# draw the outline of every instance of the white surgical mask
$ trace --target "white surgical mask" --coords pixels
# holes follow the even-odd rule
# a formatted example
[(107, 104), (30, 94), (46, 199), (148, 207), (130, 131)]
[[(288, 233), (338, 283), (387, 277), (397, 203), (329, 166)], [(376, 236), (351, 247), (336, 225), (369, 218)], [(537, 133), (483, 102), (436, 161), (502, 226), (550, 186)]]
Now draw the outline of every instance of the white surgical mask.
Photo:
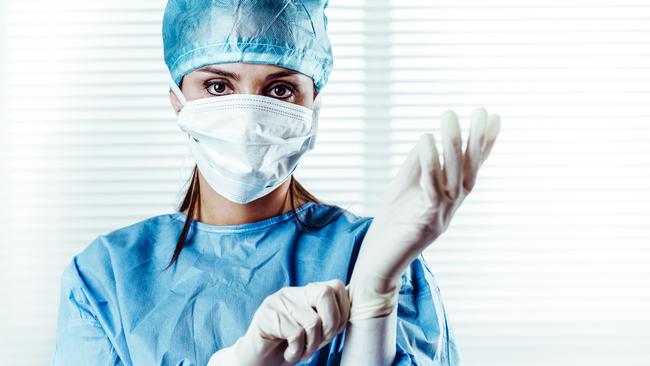
[(271, 192), (289, 178), (296, 168), (303, 154), (314, 147), (316, 137), (318, 117), (320, 109), (320, 93), (316, 99), (313, 109), (265, 96), (248, 94), (232, 94), (187, 101), (177, 85), (172, 81), (169, 85), (183, 106), (177, 117), (178, 127), (188, 134), (190, 150), (204, 178), (215, 191), (229, 200), (241, 204), (250, 202)]

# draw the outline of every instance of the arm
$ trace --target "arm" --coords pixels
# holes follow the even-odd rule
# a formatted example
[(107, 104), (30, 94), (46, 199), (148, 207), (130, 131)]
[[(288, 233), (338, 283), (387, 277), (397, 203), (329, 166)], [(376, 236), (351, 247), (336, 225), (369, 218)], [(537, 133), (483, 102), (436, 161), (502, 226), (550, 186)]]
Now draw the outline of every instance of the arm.
[(396, 334), (397, 310), (395, 309), (387, 315), (368, 319), (352, 320), (347, 324), (345, 343), (342, 354), (341, 365), (346, 366), (351, 365), (388, 366), (392, 364), (396, 353)]
[(397, 307), (385, 317), (360, 320), (351, 320), (347, 329), (341, 361), (341, 366), (356, 365), (398, 365), (402, 366), (413, 365), (456, 366), (461, 364), (460, 356), (451, 324), (448, 321), (441, 294), (433, 274), (429, 269), (423, 257), (417, 257), (407, 268), (402, 276)]
[[(112, 344), (99, 321), (98, 321), (86, 295), (87, 291), (80, 280), (74, 260), (66, 267), (61, 280), (61, 287), (56, 339), (53, 353), (50, 360), (50, 366), (81, 365), (92, 365), (119, 366), (123, 365), (114, 349)], [(103, 363), (98, 363), (99, 359)]]
[[(350, 322), (385, 316), (393, 311), (400, 287), (400, 276), (418, 256), (446, 230), (454, 214), (474, 186), (479, 167), (487, 159), (500, 129), (500, 119), (498, 115), (488, 115), (486, 109), (478, 108), (471, 116), (472, 121), (465, 154), (462, 153), (462, 142), (460, 126), (455, 113), (450, 111), (443, 114), (441, 127), (444, 158), (444, 168), (441, 164), (433, 134), (423, 134), (380, 199), (380, 206), (363, 240), (350, 280), (349, 290), (351, 303)], [(418, 283), (416, 290), (424, 291), (411, 301), (418, 303), (432, 297), (432, 289), (423, 282)], [(413, 352), (397, 348), (397, 357), (401, 365), (404, 357), (413, 362)], [(446, 325), (416, 318), (414, 322), (428, 328), (445, 325), (444, 333), (446, 337)], [(372, 342), (373, 348), (380, 349), (379, 343), (381, 339), (375, 338), (368, 333), (365, 342)], [(433, 347), (424, 355), (433, 357), (437, 348)], [(411, 331), (421, 332), (416, 325)], [(424, 332), (426, 340), (430, 337), (429, 332)], [(423, 310), (437, 312), (437, 310), (427, 308)], [(402, 331), (402, 321), (397, 326)]]

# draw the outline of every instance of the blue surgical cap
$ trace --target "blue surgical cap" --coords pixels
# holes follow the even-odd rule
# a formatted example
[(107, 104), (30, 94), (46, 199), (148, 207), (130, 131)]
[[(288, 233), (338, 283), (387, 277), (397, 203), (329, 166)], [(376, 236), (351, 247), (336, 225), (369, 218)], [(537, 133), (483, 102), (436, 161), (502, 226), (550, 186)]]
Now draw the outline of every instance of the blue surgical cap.
[(165, 61), (174, 81), (179, 84), (184, 75), (198, 68), (212, 64), (239, 62), (246, 63), (271, 64), (299, 72), (311, 77), (317, 90), (321, 90), (327, 82), (328, 77), (333, 65), (332, 49), (327, 34), (327, 18), (324, 12), (328, 4), (328, 0), (168, 0), (163, 19), (163, 36)]

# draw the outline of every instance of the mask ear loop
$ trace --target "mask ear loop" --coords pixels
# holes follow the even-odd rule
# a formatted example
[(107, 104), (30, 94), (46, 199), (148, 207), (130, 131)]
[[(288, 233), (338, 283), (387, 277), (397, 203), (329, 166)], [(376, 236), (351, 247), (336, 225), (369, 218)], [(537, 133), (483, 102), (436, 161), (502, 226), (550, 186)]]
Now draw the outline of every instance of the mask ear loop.
[(175, 94), (178, 99), (183, 106), (187, 103), (187, 101), (182, 92), (176, 83), (173, 78), (170, 78), (170, 87), (171, 91)]
[[(191, 154), (191, 147), (189, 143), (190, 136), (191, 135), (187, 134), (188, 142), (185, 144), (186, 148), (182, 163), (178, 170), (176, 186), (176, 205), (177, 203), (179, 208), (180, 206), (183, 195), (182, 193), (186, 185), (185, 178), (189, 175), (185, 174), (192, 169), (186, 169), (188, 158)], [(176, 96), (181, 104), (184, 106), (187, 102), (186, 98), (178, 86), (172, 78), (170, 78), (170, 84), (169, 82), (170, 89)]]
[(318, 125), (321, 108), (322, 100), (322, 93), (319, 93), (316, 97), (313, 104), (312, 109), (312, 124), (310, 142), (310, 148), (314, 148), (316, 142), (316, 138), (318, 130)]

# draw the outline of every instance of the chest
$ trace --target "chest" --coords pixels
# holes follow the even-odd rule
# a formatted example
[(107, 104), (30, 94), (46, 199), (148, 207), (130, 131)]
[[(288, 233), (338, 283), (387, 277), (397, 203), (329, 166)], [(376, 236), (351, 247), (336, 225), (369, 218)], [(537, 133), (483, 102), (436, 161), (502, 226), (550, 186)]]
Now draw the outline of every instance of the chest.
[[(311, 282), (338, 278), (345, 282), (348, 270), (347, 258), (317, 258), (280, 252), (244, 264), (214, 260), (210, 262), (201, 260), (196, 262), (170, 283), (158, 283), (153, 291), (144, 291), (139, 294), (131, 294), (130, 299), (134, 299), (123, 314), (124, 332), (130, 358), (134, 365), (146, 364), (169, 365), (203, 365), (215, 351), (232, 344), (245, 333), (255, 312), (266, 297), (286, 286), (301, 286)], [(324, 349), (325, 355), (314, 355), (313, 360), (328, 356), (329, 351)]]

